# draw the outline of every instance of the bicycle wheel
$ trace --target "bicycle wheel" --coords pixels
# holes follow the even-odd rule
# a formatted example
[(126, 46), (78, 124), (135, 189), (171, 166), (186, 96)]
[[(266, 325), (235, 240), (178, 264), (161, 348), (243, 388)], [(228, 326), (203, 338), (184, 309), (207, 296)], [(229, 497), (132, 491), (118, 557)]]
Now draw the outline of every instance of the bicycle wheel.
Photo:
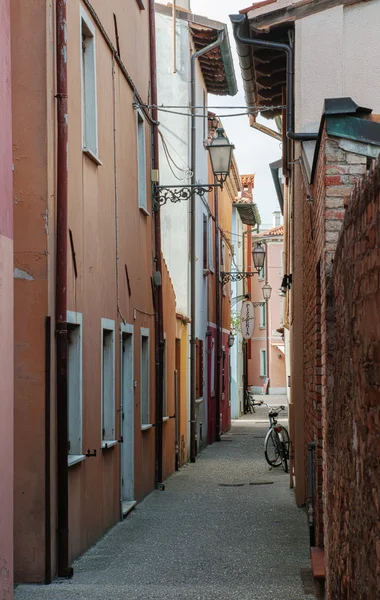
[(265, 439), (264, 446), (264, 452), (266, 460), (270, 466), (275, 467), (279, 467), (281, 464), (280, 447), (280, 443), (278, 439), (278, 436), (275, 431), (271, 428), (268, 432)]
[(289, 434), (286, 428), (284, 427), (283, 427), (281, 432), (282, 434), (283, 441), (285, 445), (286, 453), (286, 458), (289, 459), (290, 445), (290, 441)]
[(284, 441), (281, 442), (281, 448), (280, 455), (282, 466), (286, 474), (287, 472), (288, 474), (288, 463), (286, 446)]

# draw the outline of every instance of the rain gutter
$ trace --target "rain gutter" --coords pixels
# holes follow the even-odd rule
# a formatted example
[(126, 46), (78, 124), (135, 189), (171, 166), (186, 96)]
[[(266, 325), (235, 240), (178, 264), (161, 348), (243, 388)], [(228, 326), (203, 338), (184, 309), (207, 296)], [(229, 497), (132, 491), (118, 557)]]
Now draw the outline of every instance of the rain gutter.
[(294, 130), (294, 55), (293, 48), (288, 44), (263, 40), (250, 37), (249, 23), (247, 17), (239, 14), (240, 15), (230, 15), (237, 47), (242, 74), (247, 104), (252, 106), (255, 101), (254, 88), (254, 68), (252, 55), (251, 51), (247, 51), (246, 46), (278, 50), (286, 53), (286, 73), (287, 77), (286, 96), (286, 116), (287, 138), (292, 140), (305, 142), (317, 140), (319, 133), (297, 133)]

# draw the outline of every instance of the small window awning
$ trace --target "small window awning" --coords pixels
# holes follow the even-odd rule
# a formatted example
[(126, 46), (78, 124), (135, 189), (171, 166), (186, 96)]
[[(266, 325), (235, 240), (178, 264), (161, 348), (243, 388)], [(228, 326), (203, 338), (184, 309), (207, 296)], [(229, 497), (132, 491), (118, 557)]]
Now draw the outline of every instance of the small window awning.
[(250, 203), (240, 202), (233, 203), (233, 207), (237, 208), (239, 214), (242, 221), (245, 225), (253, 226), (261, 224), (261, 220), (258, 209), (255, 203), (249, 202)]
[(272, 344), (272, 346), (278, 349), (281, 353), (285, 355), (285, 346), (282, 344)]

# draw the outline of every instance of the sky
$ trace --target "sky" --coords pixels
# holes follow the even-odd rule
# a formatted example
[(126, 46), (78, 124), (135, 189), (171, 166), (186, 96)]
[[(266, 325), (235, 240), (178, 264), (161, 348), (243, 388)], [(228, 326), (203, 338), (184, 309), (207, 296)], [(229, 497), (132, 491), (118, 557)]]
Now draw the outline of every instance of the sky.
[[(231, 143), (235, 144), (235, 154), (240, 175), (255, 173), (255, 179), (254, 200), (258, 205), (263, 224), (271, 225), (273, 221), (273, 211), (280, 210), (269, 166), (270, 163), (281, 158), (281, 143), (255, 130), (249, 126), (248, 116), (223, 118), (223, 125)], [(230, 38), (230, 43), (233, 54), (235, 70), (239, 91), (235, 97), (209, 96), (209, 106), (245, 106), (244, 92), (234, 38), (230, 22), (229, 15), (238, 13), (240, 9), (245, 8), (253, 4), (255, 0), (190, 0), (192, 12), (227, 24)], [(273, 128), (275, 123), (259, 117), (259, 121)], [(222, 111), (213, 111), (219, 114), (224, 114), (243, 111), (230, 111), (225, 109)]]

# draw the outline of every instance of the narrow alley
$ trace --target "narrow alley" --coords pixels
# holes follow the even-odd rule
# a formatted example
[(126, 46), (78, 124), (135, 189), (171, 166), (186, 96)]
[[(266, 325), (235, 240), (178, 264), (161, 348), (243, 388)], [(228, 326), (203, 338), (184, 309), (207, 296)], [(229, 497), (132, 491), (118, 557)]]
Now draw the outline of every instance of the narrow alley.
[[(267, 407), (260, 407), (255, 414), (233, 421), (231, 432), (221, 437), (222, 441), (206, 448), (199, 456), (196, 463), (186, 465), (168, 480), (164, 492), (155, 491), (136, 507), (125, 521), (115, 526), (101, 541), (74, 564), (74, 577), (70, 580), (57, 580), (50, 586), (20, 586), (16, 589), (15, 600), (63, 600), (74, 598), (86, 600), (178, 599), (303, 600), (316, 597), (310, 569), (306, 513), (296, 507), (293, 491), (289, 489), (288, 476), (281, 468), (270, 470), (264, 459), (263, 443), (267, 425)], [(285, 398), (270, 398), (272, 406), (276, 400), (286, 403)]]

